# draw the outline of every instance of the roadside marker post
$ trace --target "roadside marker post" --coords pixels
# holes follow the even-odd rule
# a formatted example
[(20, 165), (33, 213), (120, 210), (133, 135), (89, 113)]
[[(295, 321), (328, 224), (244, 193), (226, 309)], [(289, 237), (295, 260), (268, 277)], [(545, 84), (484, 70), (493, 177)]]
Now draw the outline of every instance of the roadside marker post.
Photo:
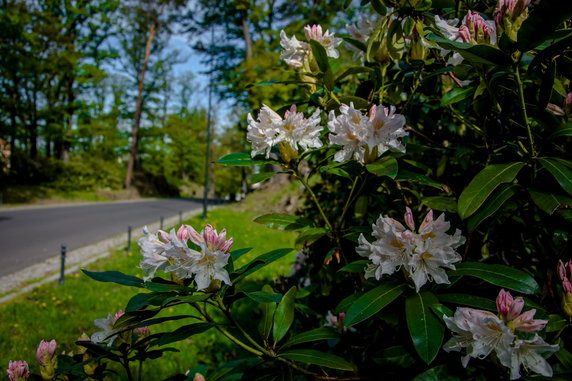
[(67, 248), (66, 245), (61, 245), (61, 260), (60, 273), (59, 284), (62, 285), (64, 284), (65, 266), (65, 261)]
[(128, 252), (130, 251), (131, 241), (132, 231), (132, 227), (130, 226), (128, 226), (127, 239), (127, 244), (126, 251)]
[(160, 218), (160, 229), (163, 230), (164, 218), (162, 215)]
[(179, 211), (179, 225), (183, 224), (182, 223), (182, 211)]

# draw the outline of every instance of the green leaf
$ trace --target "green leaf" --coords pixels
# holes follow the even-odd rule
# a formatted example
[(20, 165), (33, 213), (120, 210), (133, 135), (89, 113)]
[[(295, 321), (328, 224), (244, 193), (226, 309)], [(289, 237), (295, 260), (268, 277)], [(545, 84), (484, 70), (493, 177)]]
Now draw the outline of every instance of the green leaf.
[[(272, 302), (268, 303), (261, 303), (262, 313), (262, 317), (258, 325), (258, 331), (264, 340), (268, 340), (272, 331), (273, 321), (277, 303)], [(263, 285), (262, 291), (271, 294), (275, 293), (269, 285)], [(277, 295), (281, 298), (281, 294), (275, 294)]]
[(545, 331), (548, 333), (549, 332), (555, 332), (560, 331), (560, 330), (565, 328), (568, 324), (568, 320), (562, 316), (554, 314), (550, 314), (549, 317), (549, 322), (546, 327)]
[(133, 296), (129, 301), (125, 309), (126, 312), (137, 310), (150, 305), (155, 306), (161, 306), (165, 301), (169, 299), (177, 296), (177, 294), (173, 292), (163, 293), (155, 293), (151, 292), (149, 293), (140, 293)]
[(328, 230), (324, 228), (310, 228), (301, 232), (300, 235), (296, 239), (295, 244), (297, 248), (302, 247), (306, 245), (306, 244), (310, 244), (316, 241), (328, 233)]
[(272, 177), (277, 173), (275, 172), (262, 172), (254, 174), (251, 177), (251, 183), (254, 184), (264, 181), (271, 178)]
[(411, 366), (416, 362), (414, 356), (403, 346), (394, 346), (383, 349), (382, 353), (379, 358), (374, 358), (374, 361), (379, 365), (383, 367), (391, 367), (392, 370), (396, 366), (403, 368), (407, 368)]
[(471, 216), (482, 204), (487, 198), (500, 184), (505, 183), (512, 182), (524, 165), (521, 161), (508, 164), (500, 164), (490, 165), (486, 167), (475, 176), (461, 194), (458, 201), (458, 212), (461, 218), (465, 219)]
[(294, 311), (295, 297), (297, 289), (296, 286), (292, 286), (288, 291), (283, 297), (281, 301), (278, 305), (276, 311), (274, 315), (273, 330), (273, 334), (274, 342), (277, 343), (286, 335), (294, 319)]
[(492, 215), (511, 197), (516, 193), (516, 185), (502, 184), (498, 189), (494, 191), (492, 195), (488, 197), (481, 207), (468, 219), (467, 223), (468, 231), (473, 232), (478, 227), (481, 222)]
[(527, 19), (523, 23), (519, 29), (517, 39), (518, 47), (521, 52), (525, 52), (538, 46), (545, 40), (549, 39), (553, 31), (564, 21), (572, 17), (572, 2), (568, 1), (554, 0), (543, 0), (535, 6)]
[(398, 161), (393, 157), (389, 156), (381, 159), (373, 163), (366, 165), (366, 169), (371, 173), (379, 177), (383, 176), (387, 176), (393, 179), (397, 176), (398, 170)]
[(435, 196), (437, 197), (425, 197), (421, 199), (421, 202), (428, 207), (434, 210), (441, 211), (457, 212), (457, 200), (453, 197)]
[(555, 355), (561, 363), (566, 369), (572, 369), (572, 355), (564, 346), (564, 342), (560, 342), (560, 348), (556, 353), (555, 351)]
[[(451, 369), (450, 364), (441, 364), (443, 365), (438, 365), (416, 376), (412, 381), (458, 381), (464, 379), (458, 374), (456, 374), (455, 370)], [(479, 378), (475, 378), (478, 380)]]
[(141, 279), (133, 276), (127, 275), (117, 271), (92, 272), (84, 269), (81, 269), (86, 275), (95, 280), (102, 282), (110, 282), (122, 285), (130, 286), (135, 287), (143, 287), (145, 282)]
[(387, 9), (381, 0), (370, 0), (371, 4), (375, 11), (380, 15), (384, 17), (387, 15)]
[(533, 277), (523, 271), (503, 265), (493, 264), (488, 264), (473, 262), (456, 263), (456, 270), (448, 270), (449, 276), (471, 276), (476, 277), (494, 285), (527, 294), (535, 294), (540, 292), (540, 287)]
[(512, 58), (500, 50), (489, 45), (476, 45), (460, 42), (455, 42), (445, 38), (440, 37), (433, 33), (430, 33), (426, 38), (435, 42), (443, 48), (457, 52), (461, 54), (463, 58), (472, 63), (476, 63), (494, 66), (509, 66), (512, 62)]
[(386, 282), (371, 290), (363, 295), (353, 303), (347, 312), (344, 322), (346, 326), (351, 326), (363, 321), (374, 315), (402, 294), (406, 288), (406, 285), (402, 284), (397, 284), (390, 282)]
[(421, 184), (427, 185), (442, 190), (445, 188), (445, 184), (434, 180), (427, 176), (426, 175), (414, 172), (401, 168), (399, 168), (398, 174), (395, 180), (398, 181), (412, 181)]
[(436, 316), (430, 311), (430, 306), (439, 303), (436, 297), (430, 292), (425, 291), (411, 296), (406, 299), (406, 319), (412, 341), (417, 353), (426, 364), (430, 364), (435, 358), (440, 350), (442, 341), (444, 337), (444, 326)]
[(455, 293), (450, 293), (446, 294), (438, 294), (437, 296), (439, 300), (443, 303), (448, 303), (456, 305), (464, 305), (480, 309), (491, 311), (496, 311), (496, 303), (488, 299), (481, 297), (472, 295)]
[(539, 159), (545, 169), (547, 169), (558, 182), (563, 189), (568, 193), (572, 195), (572, 163), (562, 159), (554, 158), (545, 158), (543, 159)]
[(328, 328), (318, 328), (313, 330), (301, 333), (290, 338), (282, 347), (285, 348), (296, 345), (309, 342), (324, 340), (339, 339), (339, 334), (335, 330)]
[(548, 139), (552, 139), (563, 136), (572, 136), (572, 123), (567, 123), (562, 125), (555, 131), (555, 132), (550, 135)]
[(152, 281), (148, 281), (144, 283), (144, 287), (152, 291), (159, 292), (168, 292), (172, 291), (179, 292), (184, 294), (195, 291), (197, 290), (184, 286), (180, 285), (170, 281), (165, 280), (161, 278), (153, 278)]
[(321, 71), (325, 73), (330, 69), (327, 53), (325, 49), (317, 40), (311, 39), (309, 42), (314, 57)]
[(268, 214), (257, 217), (253, 221), (267, 226), (268, 227), (273, 229), (286, 230), (299, 230), (312, 225), (312, 221), (297, 216), (286, 214), (274, 213), (272, 214)]
[(274, 160), (270, 160), (259, 157), (252, 158), (250, 152), (241, 152), (239, 153), (233, 153), (225, 156), (217, 161), (216, 163), (219, 164), (234, 166), (248, 166), (268, 164), (276, 164), (280, 165), (281, 163)]
[(572, 208), (572, 199), (567, 197), (556, 194), (550, 193), (545, 192), (533, 189), (528, 189), (529, 194), (536, 205), (541, 209), (547, 213), (551, 215), (552, 214), (561, 207)]
[(289, 248), (285, 249), (279, 249), (260, 255), (244, 266), (237, 270), (231, 275), (231, 279), (233, 283), (237, 283), (249, 275), (263, 267), (275, 261), (292, 252), (294, 250)]
[(340, 269), (339, 268), (338, 272), (343, 271), (353, 273), (360, 273), (365, 272), (365, 268), (370, 261), (368, 260), (357, 260), (346, 265)]
[(240, 257), (245, 254), (251, 251), (253, 249), (251, 248), (242, 248), (244, 249), (239, 249), (231, 251), (230, 254), (231, 258), (235, 261)]
[(196, 323), (183, 326), (175, 330), (175, 331), (163, 334), (159, 339), (154, 341), (149, 344), (152, 346), (163, 346), (175, 342), (181, 341), (186, 339), (189, 337), (206, 331), (214, 326), (212, 323), (203, 322), (199, 323)]
[(304, 349), (297, 349), (284, 352), (279, 354), (278, 356), (291, 360), (320, 366), (335, 369), (342, 370), (353, 371), (353, 365), (341, 358), (335, 355), (314, 350)]
[(280, 294), (274, 293), (270, 293), (263, 291), (256, 291), (254, 292), (244, 292), (247, 296), (248, 297), (253, 300), (260, 303), (268, 303), (273, 302), (278, 303), (282, 300), (282, 296)]
[(352, 38), (346, 37), (342, 37), (345, 42), (347, 42), (353, 46), (364, 52), (368, 51), (367, 50), (367, 46), (362, 42), (358, 40)]
[(471, 87), (455, 88), (442, 96), (441, 101), (441, 105), (442, 107), (459, 102), (471, 96), (475, 89), (472, 85)]

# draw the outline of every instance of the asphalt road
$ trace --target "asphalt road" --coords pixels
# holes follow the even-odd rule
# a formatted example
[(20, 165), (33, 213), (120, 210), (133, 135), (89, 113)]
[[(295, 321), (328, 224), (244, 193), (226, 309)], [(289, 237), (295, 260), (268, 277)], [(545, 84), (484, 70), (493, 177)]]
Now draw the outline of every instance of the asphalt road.
[(43, 207), (28, 209), (0, 209), (0, 276), (7, 275), (59, 254), (61, 245), (66, 244), (69, 251), (101, 241), (122, 232), (126, 232), (128, 226), (140, 226), (158, 221), (162, 215), (165, 218), (178, 215), (179, 211), (185, 212), (202, 207), (201, 203), (197, 201), (174, 199), (128, 202), (98, 203), (86, 205), (72, 205)]

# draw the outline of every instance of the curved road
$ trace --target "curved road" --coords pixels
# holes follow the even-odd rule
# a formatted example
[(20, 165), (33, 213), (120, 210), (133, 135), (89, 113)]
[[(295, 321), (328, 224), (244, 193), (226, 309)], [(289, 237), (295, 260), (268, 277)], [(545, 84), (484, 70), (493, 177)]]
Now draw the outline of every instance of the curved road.
[(166, 199), (162, 200), (151, 200), (86, 204), (29, 208), (0, 209), (0, 277), (12, 273), (59, 254), (61, 244), (66, 244), (69, 251), (101, 241), (122, 232), (126, 232), (128, 226), (140, 226), (158, 221), (162, 215), (165, 218), (178, 215), (179, 211), (186, 212), (200, 208), (202, 204), (197, 201), (177, 199)]

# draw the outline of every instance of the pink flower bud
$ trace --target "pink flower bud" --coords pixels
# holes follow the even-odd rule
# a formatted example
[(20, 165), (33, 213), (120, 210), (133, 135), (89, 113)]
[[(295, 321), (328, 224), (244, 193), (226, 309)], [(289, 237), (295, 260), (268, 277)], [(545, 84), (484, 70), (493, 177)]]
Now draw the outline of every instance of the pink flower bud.
[(52, 340), (48, 342), (41, 340), (37, 349), (37, 358), (40, 364), (44, 366), (52, 362), (55, 356), (56, 347), (57, 345), (56, 340)]
[(518, 330), (525, 332), (534, 332), (542, 330), (546, 325), (549, 322), (546, 320), (533, 319), (533, 318), (537, 310), (533, 309), (523, 313), (512, 321), (513, 327)]
[(404, 218), (407, 226), (413, 231), (415, 230), (415, 224), (413, 214), (410, 208), (408, 207), (406, 207), (406, 212)]
[(467, 26), (463, 25), (459, 28), (459, 30), (458, 32), (464, 43), (470, 43), (472, 38), (471, 33), (468, 28)]
[(568, 279), (564, 279), (563, 282), (563, 289), (565, 293), (572, 293), (572, 284)]
[(193, 381), (206, 381), (206, 379), (202, 374), (198, 373), (196, 373), (193, 379)]
[(182, 241), (187, 241), (190, 237), (189, 226), (187, 225), (181, 225), (178, 230), (176, 234), (177, 238)]
[(564, 109), (568, 114), (572, 113), (572, 92), (570, 92), (565, 99), (564, 104)]
[(323, 35), (322, 28), (320, 25), (314, 25), (312, 26), (308, 25), (304, 27), (304, 29), (305, 35), (307, 40), (319, 40), (321, 39)]
[(557, 268), (560, 279), (563, 281), (566, 279), (567, 279), (566, 268), (562, 260), (559, 260)]
[(297, 108), (295, 104), (294, 104), (292, 105), (291, 105), (290, 109), (286, 111), (284, 115), (284, 119), (288, 118), (288, 117), (291, 113), (295, 114), (297, 112)]
[(426, 233), (431, 230), (433, 222), (433, 212), (431, 208), (423, 220), (419, 229), (419, 232), (423, 234), (424, 233)]
[(490, 43), (492, 38), (496, 33), (487, 23), (478, 12), (471, 11), (469, 10), (466, 16), (464, 25), (459, 28), (459, 34), (464, 42), (479, 43)]
[(7, 371), (9, 381), (24, 381), (28, 379), (30, 375), (29, 368), (27, 362), (23, 361), (9, 361), (9, 365)]
[(121, 310), (119, 310), (114, 316), (114, 323), (122, 316), (124, 315), (124, 312)]
[(502, 289), (496, 299), (497, 309), (502, 318), (506, 321), (510, 321), (514, 319), (519, 316), (522, 311), (524, 307), (524, 300), (520, 297), (514, 299), (510, 293)]
[(164, 243), (169, 243), (171, 241), (168, 233), (162, 230), (158, 230), (159, 235), (161, 239)]
[(148, 337), (150, 334), (150, 328), (147, 326), (143, 327), (140, 327), (135, 329), (134, 332), (141, 338)]

